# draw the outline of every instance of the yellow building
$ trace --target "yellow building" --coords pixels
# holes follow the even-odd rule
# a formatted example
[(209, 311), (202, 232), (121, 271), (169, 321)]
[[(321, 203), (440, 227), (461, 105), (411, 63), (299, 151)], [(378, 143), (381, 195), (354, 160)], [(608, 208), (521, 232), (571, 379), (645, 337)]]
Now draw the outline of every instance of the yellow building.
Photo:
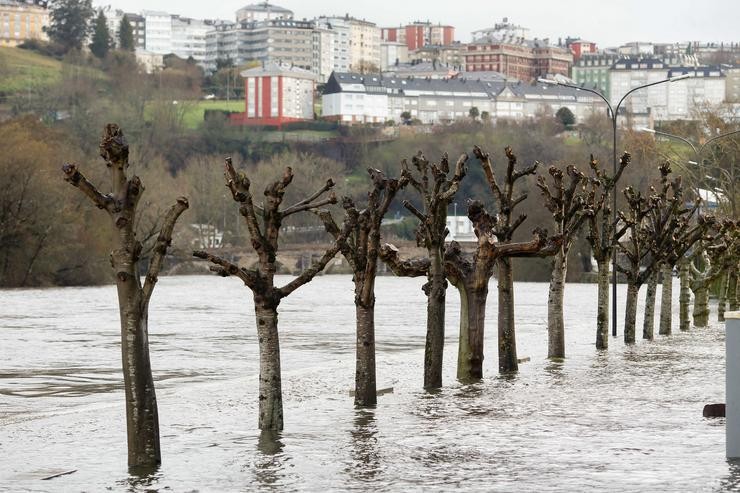
[(42, 28), (48, 25), (49, 21), (49, 14), (47, 8), (31, 2), (27, 3), (13, 0), (0, 0), (0, 46), (15, 46), (26, 40), (33, 39), (40, 39), (44, 40), (48, 39)]

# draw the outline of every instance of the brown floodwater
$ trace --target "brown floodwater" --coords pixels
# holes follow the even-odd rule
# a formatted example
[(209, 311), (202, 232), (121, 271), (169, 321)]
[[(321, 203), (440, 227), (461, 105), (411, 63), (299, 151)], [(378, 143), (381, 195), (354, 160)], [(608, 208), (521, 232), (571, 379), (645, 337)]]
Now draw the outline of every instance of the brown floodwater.
[[(286, 428), (280, 435), (261, 435), (256, 428), (258, 353), (250, 291), (236, 280), (197, 276), (162, 278), (151, 302), (150, 340), (159, 404), (163, 464), (151, 474), (129, 474), (126, 465), (125, 425), (115, 287), (0, 290), (0, 491), (249, 491), (259, 489), (287, 491), (444, 491), (455, 489), (478, 491), (716, 491), (740, 488), (740, 467), (725, 461), (724, 419), (702, 419), (703, 404), (724, 401), (724, 333), (723, 323), (625, 347), (619, 337), (611, 338), (608, 352), (595, 351), (596, 285), (568, 284), (565, 298), (567, 360), (548, 362), (546, 324), (547, 284), (516, 283), (518, 357), (530, 357), (515, 377), (496, 374), (496, 296), (494, 279), (487, 309), (485, 379), (470, 386), (454, 381), (459, 300), (453, 288), (448, 295), (444, 388), (432, 394), (421, 390), (426, 308), (421, 279), (380, 278), (377, 283), (376, 321), (378, 387), (393, 387), (393, 392), (380, 396), (376, 409), (355, 409), (349, 394), (354, 382), (354, 306), (350, 276), (322, 276), (287, 298), (279, 309)], [(678, 323), (678, 307), (675, 299), (674, 328)]]

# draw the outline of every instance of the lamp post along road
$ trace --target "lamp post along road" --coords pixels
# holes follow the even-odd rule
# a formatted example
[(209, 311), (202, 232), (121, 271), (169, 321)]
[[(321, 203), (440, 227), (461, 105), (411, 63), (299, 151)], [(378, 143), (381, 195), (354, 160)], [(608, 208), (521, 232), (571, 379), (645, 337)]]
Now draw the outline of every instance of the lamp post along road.
[[(628, 96), (637, 91), (643, 89), (668, 82), (673, 82), (689, 78), (691, 74), (685, 74), (674, 77), (638, 86), (631, 89), (620, 99), (617, 105), (613, 107), (610, 101), (602, 94), (596, 90), (569, 84), (549, 79), (541, 78), (537, 81), (547, 84), (571, 88), (580, 91), (588, 92), (597, 96), (607, 105), (612, 126), (613, 135), (612, 146), (612, 154), (613, 172), (612, 179), (618, 182), (617, 169), (617, 129), (618, 113), (621, 106)], [(612, 336), (617, 336), (617, 271), (616, 267), (617, 257), (617, 248), (611, 247), (612, 257)], [(616, 182), (612, 191), (612, 211), (614, 224), (616, 224), (617, 218), (617, 205)]]

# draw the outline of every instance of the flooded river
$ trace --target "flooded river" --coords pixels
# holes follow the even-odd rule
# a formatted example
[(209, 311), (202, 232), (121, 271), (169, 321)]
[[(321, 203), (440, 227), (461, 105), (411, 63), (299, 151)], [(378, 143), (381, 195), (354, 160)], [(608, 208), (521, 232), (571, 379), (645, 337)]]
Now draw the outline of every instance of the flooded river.
[[(724, 420), (702, 418), (703, 404), (724, 401), (724, 336), (722, 323), (626, 348), (619, 338), (611, 338), (608, 353), (594, 350), (596, 285), (568, 285), (566, 292), (567, 360), (560, 364), (547, 361), (546, 309), (547, 284), (517, 283), (516, 291), (519, 358), (530, 357), (516, 377), (498, 377), (496, 370), (496, 298), (493, 280), (488, 308), (485, 379), (476, 385), (461, 385), (454, 380), (459, 301), (455, 289), (449, 290), (444, 389), (432, 394), (421, 391), (426, 299), (420, 289), (423, 281), (383, 277), (377, 283), (378, 386), (393, 387), (393, 393), (380, 396), (376, 410), (355, 410), (349, 392), (354, 382), (354, 310), (351, 278), (346, 276), (322, 276), (284, 301), (279, 311), (286, 429), (277, 437), (261, 436), (256, 427), (258, 354), (250, 291), (236, 280), (198, 276), (162, 278), (153, 297), (150, 318), (150, 341), (159, 403), (163, 465), (153, 476), (137, 477), (128, 475), (115, 287), (0, 291), (0, 491), (250, 491), (262, 488), (284, 491), (445, 491), (458, 488), (474, 491), (718, 491), (740, 487), (740, 469), (724, 458)], [(73, 473), (47, 480), (41, 479), (68, 470)], [(676, 299), (674, 328), (679, 324)]]

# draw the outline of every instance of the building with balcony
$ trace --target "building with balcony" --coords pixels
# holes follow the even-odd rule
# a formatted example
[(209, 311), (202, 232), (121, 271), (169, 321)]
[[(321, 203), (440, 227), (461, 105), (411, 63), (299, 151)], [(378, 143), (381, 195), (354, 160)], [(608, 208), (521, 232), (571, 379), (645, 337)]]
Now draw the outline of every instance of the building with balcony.
[(13, 0), (0, 0), (0, 46), (16, 46), (21, 43), (28, 40), (35, 39), (44, 40), (48, 39), (43, 29), (44, 27), (49, 25), (49, 13), (45, 2), (24, 2)]
[(245, 6), (236, 11), (236, 22), (256, 22), (272, 20), (284, 20), (293, 19), (293, 12), (288, 9), (275, 5), (270, 4), (266, 1)]

